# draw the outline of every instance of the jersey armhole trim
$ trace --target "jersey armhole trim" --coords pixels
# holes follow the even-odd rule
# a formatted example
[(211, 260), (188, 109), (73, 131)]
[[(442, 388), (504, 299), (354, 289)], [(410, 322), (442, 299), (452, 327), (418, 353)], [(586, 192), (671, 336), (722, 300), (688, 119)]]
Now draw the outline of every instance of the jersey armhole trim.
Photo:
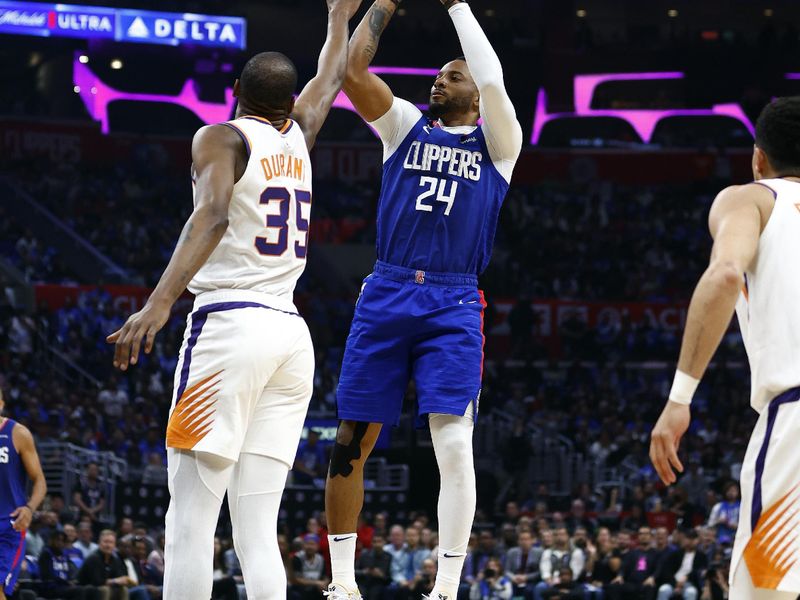
[(248, 136), (242, 129), (235, 125), (229, 122), (224, 122), (220, 124), (228, 127), (236, 132), (240, 137), (244, 143), (246, 148), (247, 155), (248, 161), (251, 154), (251, 144)]
[(768, 185), (764, 183), (757, 181), (750, 182), (755, 185), (759, 185), (767, 189), (771, 192), (772, 192), (774, 199), (777, 200), (777, 191)]

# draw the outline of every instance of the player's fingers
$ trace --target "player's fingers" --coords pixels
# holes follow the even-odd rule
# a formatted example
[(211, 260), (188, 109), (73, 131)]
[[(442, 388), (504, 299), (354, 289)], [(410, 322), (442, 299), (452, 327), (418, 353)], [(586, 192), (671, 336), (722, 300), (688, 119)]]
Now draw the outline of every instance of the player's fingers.
[(155, 326), (151, 326), (148, 330), (145, 342), (145, 346), (144, 350), (146, 354), (150, 354), (152, 350), (154, 342), (155, 337), (157, 333)]
[(130, 364), (133, 365), (137, 363), (143, 337), (145, 332), (141, 327), (136, 327), (133, 333), (131, 341), (131, 351)]
[(660, 478), (665, 485), (669, 485), (671, 482), (671, 478), (672, 474), (665, 452), (663, 435), (659, 434), (654, 434), (652, 438), (653, 458), (653, 464)]
[(131, 327), (126, 323), (122, 330), (122, 332), (116, 343), (114, 365), (124, 371), (127, 369), (130, 353), (130, 347)]
[(108, 335), (106, 339), (107, 343), (115, 343), (120, 336), (122, 331), (122, 329), (120, 329), (116, 331), (109, 335)]
[(672, 443), (668, 445), (668, 459), (671, 466), (675, 468), (678, 472), (682, 473), (684, 469), (682, 463), (679, 458), (677, 452), (679, 446), (680, 438), (678, 438)]
[(649, 453), (651, 462), (659, 477), (663, 482), (663, 477), (661, 467), (659, 454), (656, 440), (655, 435), (651, 437), (650, 451)]
[(11, 513), (10, 512), (10, 517), (15, 517), (19, 515), (21, 511), (21, 509), (22, 508), (18, 507)]

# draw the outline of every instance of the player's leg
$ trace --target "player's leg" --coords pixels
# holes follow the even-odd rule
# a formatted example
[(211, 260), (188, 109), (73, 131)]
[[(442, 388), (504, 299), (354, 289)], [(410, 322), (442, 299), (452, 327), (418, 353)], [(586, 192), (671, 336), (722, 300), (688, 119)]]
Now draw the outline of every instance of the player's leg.
[(228, 492), (228, 500), (231, 512), (234, 545), (241, 564), (248, 598), (252, 600), (279, 600), (286, 597), (286, 575), (277, 540), (277, 522), (282, 495), (290, 466), (294, 461), (313, 389), (314, 353), (306, 323), (296, 317), (277, 314), (273, 330), (274, 339), (280, 340), (284, 358), (280, 367), (272, 373), (256, 404)]
[(237, 463), (228, 493), (233, 529), (234, 546), (240, 561), (248, 598), (252, 600), (280, 600), (286, 597), (286, 575), (277, 540), (277, 523), (281, 500), (289, 469), (287, 464), (274, 458), (257, 454), (243, 453)]
[[(423, 330), (428, 335), (412, 349), (414, 378), (416, 382), (420, 415), (428, 417), (434, 449), (440, 473), (441, 483), (438, 506), (439, 533), (438, 571), (432, 597), (444, 596), (454, 600), (457, 594), (475, 512), (476, 486), (473, 458), (472, 437), (481, 384), (483, 355), (483, 295), (476, 289), (433, 288), (427, 291), (431, 308)], [(446, 311), (435, 307), (453, 307)]]
[(363, 467), (377, 440), (382, 424), (394, 424), (398, 421), (409, 376), (410, 337), (415, 333), (406, 308), (409, 286), (373, 274), (366, 280), (356, 308), (346, 346), (337, 393), (337, 410), (340, 421), (326, 485), (326, 512), (332, 568), (331, 590), (336, 596), (357, 593), (354, 570), (357, 519), (363, 505)]
[(24, 534), (13, 529), (7, 524), (0, 533), (0, 600), (4, 600), (8, 596), (12, 596), (21, 569), (21, 565), (24, 555), (25, 538)]
[(476, 487), (472, 443), (474, 421), (471, 406), (467, 414), (463, 416), (432, 414), (429, 419), (432, 441), (440, 474), (441, 484), (438, 505), (439, 537), (438, 569), (432, 597), (437, 598), (439, 593), (452, 600), (456, 597), (465, 559), (476, 506)]
[(171, 498), (165, 521), (165, 568), (163, 594), (164, 600), (194, 600), (211, 597), (213, 565), (213, 541), (222, 501), (234, 469), (234, 462), (211, 454), (168, 448), (169, 489)]
[(381, 423), (370, 423), (351, 421), (341, 421), (338, 428), (336, 441), (332, 454), (326, 486), (325, 504), (329, 533), (329, 544), (332, 568), (332, 586), (343, 586), (350, 591), (357, 591), (354, 569), (356, 542), (357, 520), (363, 506), (364, 492), (363, 469), (366, 461), (374, 447), (382, 427)]

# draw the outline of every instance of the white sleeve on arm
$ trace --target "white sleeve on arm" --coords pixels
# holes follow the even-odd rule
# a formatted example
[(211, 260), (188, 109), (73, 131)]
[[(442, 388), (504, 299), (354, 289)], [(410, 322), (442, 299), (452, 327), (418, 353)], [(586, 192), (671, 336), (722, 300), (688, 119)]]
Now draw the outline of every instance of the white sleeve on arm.
[(405, 100), (395, 97), (391, 107), (384, 115), (369, 123), (378, 133), (384, 145), (384, 152), (383, 161), (386, 162), (395, 152), (422, 115), (421, 111), (413, 104)]
[(480, 111), (484, 122), (483, 127), (491, 157), (495, 165), (506, 180), (510, 181), (513, 169), (522, 147), (522, 129), (516, 117), (515, 109), (505, 89), (501, 62), (468, 5), (464, 3), (457, 3), (448, 10), (456, 29), (467, 64), (480, 93)]

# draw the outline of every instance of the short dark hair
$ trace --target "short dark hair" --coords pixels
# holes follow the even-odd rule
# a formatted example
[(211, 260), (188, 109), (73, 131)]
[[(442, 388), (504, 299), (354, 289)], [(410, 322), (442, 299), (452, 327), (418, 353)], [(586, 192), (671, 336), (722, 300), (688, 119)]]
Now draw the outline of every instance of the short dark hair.
[(755, 141), (757, 146), (763, 150), (768, 158), (772, 167), (781, 175), (800, 173), (800, 96), (778, 98), (766, 105), (757, 120)]
[(296, 88), (298, 77), (297, 70), (293, 62), (284, 54), (277, 52), (264, 52), (255, 55), (246, 63), (239, 78), (240, 86), (240, 97), (245, 101), (259, 107), (279, 109), (285, 107), (291, 100)]

